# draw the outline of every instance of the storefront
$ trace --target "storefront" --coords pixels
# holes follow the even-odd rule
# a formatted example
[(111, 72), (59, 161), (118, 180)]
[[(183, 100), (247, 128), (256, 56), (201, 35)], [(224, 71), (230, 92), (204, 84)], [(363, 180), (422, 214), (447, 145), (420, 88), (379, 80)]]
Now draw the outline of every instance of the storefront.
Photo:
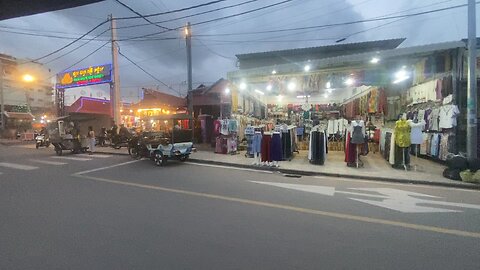
[(161, 124), (151, 120), (150, 118), (154, 116), (169, 115), (179, 113), (184, 113), (186, 110), (186, 99), (181, 97), (174, 96), (150, 89), (143, 89), (143, 98), (140, 102), (126, 106), (121, 110), (123, 123), (129, 128), (135, 128), (139, 130), (158, 130)]
[[(394, 168), (409, 169), (414, 167), (410, 160), (411, 155), (441, 163), (449, 156), (465, 150), (465, 104), (462, 86), (466, 78), (465, 43), (460, 41), (397, 49), (404, 39), (397, 39), (311, 48), (238, 55), (240, 70), (228, 73), (232, 98), (232, 108), (248, 108), (234, 95), (252, 96), (264, 101), (266, 105), (266, 121), (271, 125), (253, 126), (237, 131), (240, 138), (247, 138), (250, 156), (260, 156), (260, 163), (271, 164), (275, 161), (290, 159), (295, 156), (295, 152), (305, 150), (310, 163), (328, 166), (327, 152), (340, 152), (344, 155), (345, 165), (360, 168), (365, 155), (379, 155)], [(276, 134), (280, 134), (282, 158), (275, 157), (278, 149), (273, 149), (270, 142), (279, 141)], [(240, 109), (238, 113), (244, 115)]]

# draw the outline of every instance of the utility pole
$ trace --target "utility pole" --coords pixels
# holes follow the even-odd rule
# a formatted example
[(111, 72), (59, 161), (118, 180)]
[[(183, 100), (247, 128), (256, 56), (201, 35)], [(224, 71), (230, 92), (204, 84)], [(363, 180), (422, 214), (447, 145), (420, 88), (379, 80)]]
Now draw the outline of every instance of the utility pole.
[(116, 125), (121, 125), (121, 115), (120, 111), (121, 107), (120, 94), (120, 84), (118, 64), (118, 54), (117, 35), (116, 22), (113, 17), (113, 15), (108, 15), (111, 22), (111, 37), (112, 59), (112, 63), (113, 67), (112, 70), (113, 76), (113, 80), (110, 85), (110, 97), (113, 114), (113, 119)]
[(467, 100), (467, 142), (466, 149), (468, 158), (476, 158), (477, 156), (477, 107), (477, 95), (476, 60), (476, 16), (476, 5), (475, 0), (468, 0), (468, 77)]
[(192, 64), (191, 43), (191, 27), (190, 22), (188, 22), (185, 29), (186, 48), (187, 50), (187, 67), (188, 71), (187, 80), (188, 87), (187, 98), (188, 108), (189, 114), (192, 119), (188, 122), (190, 122), (190, 127), (192, 130), (192, 135), (194, 135), (193, 112), (193, 108), (192, 77)]
[(5, 130), (6, 125), (5, 124), (5, 113), (4, 94), (3, 84), (4, 76), (4, 72), (2, 60), (0, 58), (0, 99), (1, 121), (1, 127), (2, 131)]

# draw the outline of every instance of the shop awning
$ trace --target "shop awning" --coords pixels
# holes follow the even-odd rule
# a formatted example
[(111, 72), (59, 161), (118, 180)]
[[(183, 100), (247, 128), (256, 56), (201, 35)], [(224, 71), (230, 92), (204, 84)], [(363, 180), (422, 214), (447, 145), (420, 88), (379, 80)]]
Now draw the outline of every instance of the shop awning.
[(26, 120), (33, 120), (34, 116), (30, 113), (16, 112), (6, 112), (5, 110), (4, 114), (7, 118), (11, 119)]
[[(411, 57), (419, 57), (430, 54), (437, 51), (443, 51), (460, 48), (465, 48), (466, 46), (465, 42), (461, 41), (451, 41), (453, 42), (448, 42), (401, 48), (380, 51), (378, 52), (371, 52), (340, 56), (316, 60), (312, 60), (309, 62), (299, 62), (272, 66), (247, 69), (230, 72), (228, 74), (229, 80), (235, 80), (247, 78), (258, 78), (258, 81), (265, 81), (272, 77), (272, 69), (276, 70), (277, 74), (297, 74), (302, 72), (301, 67), (307, 63), (320, 72), (325, 72), (329, 70), (341, 69), (343, 67), (349, 67), (350, 70), (353, 65), (368, 65), (371, 58), (373, 57), (377, 57), (383, 60), (408, 56)], [(249, 80), (249, 82), (255, 82), (255, 80)], [(310, 72), (315, 74), (315, 71)]]
[(100, 114), (109, 115), (111, 114), (110, 100), (107, 100), (87, 97), (81, 97), (75, 101), (72, 105), (65, 109), (68, 111), (66, 112), (73, 113)]

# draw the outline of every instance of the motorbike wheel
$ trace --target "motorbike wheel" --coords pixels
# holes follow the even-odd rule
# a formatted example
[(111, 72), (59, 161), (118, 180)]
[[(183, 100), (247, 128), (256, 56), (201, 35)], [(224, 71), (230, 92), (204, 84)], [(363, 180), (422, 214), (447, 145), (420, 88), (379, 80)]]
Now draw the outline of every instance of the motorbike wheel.
[(114, 145), (113, 148), (116, 149), (121, 149), (121, 145)]
[(154, 159), (156, 165), (158, 166), (162, 166), (166, 165), (167, 160), (166, 157), (165, 157), (161, 154), (160, 153), (156, 153)]
[(36, 143), (36, 149), (38, 149), (40, 145), (40, 143)]
[(62, 149), (60, 148), (56, 148), (55, 151), (57, 155), (58, 156), (62, 156)]
[(47, 144), (46, 142), (46, 144), (47, 149), (50, 145), (49, 141)]
[(185, 156), (181, 156), (179, 160), (182, 162), (184, 162), (190, 157), (187, 155), (183, 155)]

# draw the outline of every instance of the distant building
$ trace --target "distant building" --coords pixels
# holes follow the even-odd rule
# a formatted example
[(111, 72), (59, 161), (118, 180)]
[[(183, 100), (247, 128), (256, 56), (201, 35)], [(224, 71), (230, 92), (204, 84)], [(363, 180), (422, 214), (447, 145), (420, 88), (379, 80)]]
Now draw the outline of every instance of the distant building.
[[(50, 70), (40, 63), (33, 62), (25, 63), (29, 60), (20, 59), (4, 54), (0, 54), (0, 60), (3, 66), (4, 74), (0, 74), (3, 79), (3, 87), (5, 110), (7, 111), (14, 111), (16, 107), (22, 106), (26, 106), (29, 110), (34, 115), (47, 113), (51, 111), (53, 106), (53, 85), (49, 79), (52, 75)], [(34, 81), (30, 82), (25, 82), (21, 77), (26, 74), (28, 74), (34, 77)]]

